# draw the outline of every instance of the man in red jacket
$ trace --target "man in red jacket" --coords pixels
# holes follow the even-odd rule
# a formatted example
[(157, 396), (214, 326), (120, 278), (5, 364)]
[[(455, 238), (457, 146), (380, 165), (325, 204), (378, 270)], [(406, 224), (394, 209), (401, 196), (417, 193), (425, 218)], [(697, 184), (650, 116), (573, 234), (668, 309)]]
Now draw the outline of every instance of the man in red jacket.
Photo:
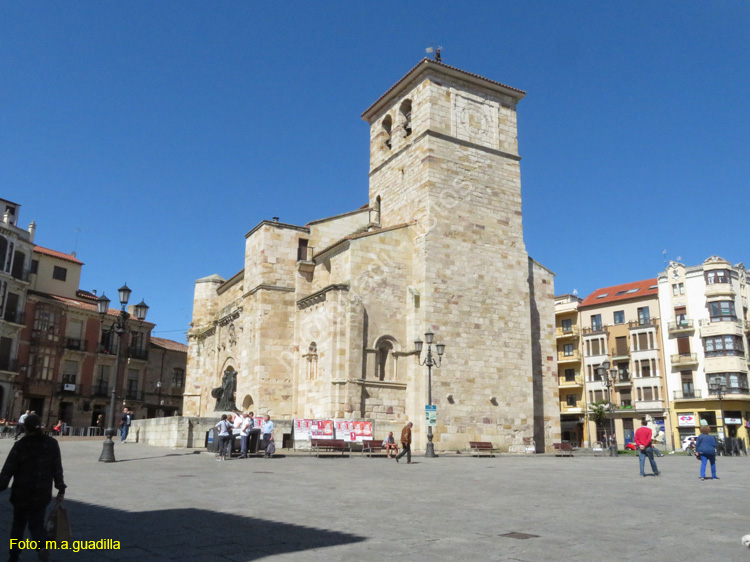
[(642, 421), (642, 426), (635, 433), (635, 442), (638, 448), (640, 467), (640, 473), (642, 477), (646, 477), (644, 470), (646, 457), (648, 457), (654, 475), (659, 476), (660, 474), (654, 459), (652, 445), (652, 432), (650, 428), (646, 427), (647, 422), (644, 418)]

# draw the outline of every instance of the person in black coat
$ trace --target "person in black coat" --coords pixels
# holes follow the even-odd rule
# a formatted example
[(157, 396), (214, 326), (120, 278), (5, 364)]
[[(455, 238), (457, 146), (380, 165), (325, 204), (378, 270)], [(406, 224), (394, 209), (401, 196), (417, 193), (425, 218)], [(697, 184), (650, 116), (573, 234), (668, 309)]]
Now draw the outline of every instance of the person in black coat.
[[(66, 487), (63, 477), (63, 470), (59, 445), (55, 439), (42, 434), (40, 417), (31, 414), (24, 420), (25, 437), (14, 444), (0, 473), (0, 493), (8, 488), (11, 478), (13, 479), (10, 501), (13, 505), (13, 519), (10, 539), (23, 540), (24, 530), (28, 525), (32, 540), (40, 541), (40, 559), (46, 559), (44, 518), (46, 509), (52, 498), (52, 484), (58, 490), (57, 501), (63, 500)], [(19, 561), (20, 550), (16, 547), (10, 550), (9, 561)]]

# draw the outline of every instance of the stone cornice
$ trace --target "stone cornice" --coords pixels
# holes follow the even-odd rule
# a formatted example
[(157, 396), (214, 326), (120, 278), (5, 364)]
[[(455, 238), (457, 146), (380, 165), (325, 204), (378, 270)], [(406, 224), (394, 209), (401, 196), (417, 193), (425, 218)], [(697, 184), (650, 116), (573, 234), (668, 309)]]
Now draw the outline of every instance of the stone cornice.
[(273, 221), (263, 220), (246, 234), (245, 238), (249, 237), (262, 227), (265, 226), (263, 225), (281, 229), (285, 229), (294, 230), (305, 233), (309, 233), (310, 231), (309, 227), (295, 225)]
[(292, 287), (280, 286), (276, 285), (264, 284), (260, 284), (255, 287), (243, 295), (243, 298), (254, 294), (259, 291), (264, 290), (274, 291), (289, 292), (293, 292), (296, 290)]
[(326, 300), (326, 294), (331, 291), (349, 291), (350, 288), (348, 284), (332, 284), (306, 297), (297, 301), (297, 307), (301, 310), (307, 308), (312, 305)]
[(226, 315), (218, 320), (217, 322), (219, 326), (224, 326), (230, 323), (234, 320), (238, 318), (243, 310), (244, 308), (240, 307), (235, 310), (230, 313), (231, 314)]
[(400, 382), (396, 381), (382, 381), (378, 380), (358, 379), (349, 379), (349, 383), (357, 384), (363, 386), (377, 387), (384, 388), (391, 388), (406, 389), (407, 383)]
[(418, 142), (423, 138), (427, 136), (450, 142), (469, 148), (475, 149), (487, 153), (517, 161), (521, 160), (520, 156), (509, 153), (467, 141), (442, 133), (430, 130), (426, 130), (419, 135), (411, 142), (395, 152), (388, 158), (369, 172), (369, 176), (373, 175), (396, 158), (405, 150), (409, 148), (414, 144)]

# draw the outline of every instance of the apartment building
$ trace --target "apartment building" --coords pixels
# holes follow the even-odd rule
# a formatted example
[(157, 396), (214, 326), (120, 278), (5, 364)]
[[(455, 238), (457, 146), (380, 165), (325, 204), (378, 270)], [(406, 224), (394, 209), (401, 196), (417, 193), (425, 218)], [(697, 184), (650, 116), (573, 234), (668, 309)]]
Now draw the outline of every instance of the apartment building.
[[(656, 278), (598, 289), (584, 299), (578, 306), (581, 327), (582, 362), (586, 403), (611, 401), (617, 442), (620, 447), (632, 441), (641, 419), (649, 418), (669, 435), (671, 426), (667, 410), (669, 404), (664, 369), (660, 320), (654, 316), (659, 314), (659, 292)], [(598, 427), (590, 419), (586, 428), (586, 442), (604, 441), (609, 432), (609, 424)], [(610, 361), (610, 371), (614, 373), (609, 388), (596, 369), (606, 361)]]
[(662, 332), (662, 345), (665, 350), (665, 370), (673, 403), (672, 414), (675, 441), (680, 442), (684, 437), (698, 433), (701, 421), (708, 424), (714, 434), (720, 437), (737, 437), (747, 440), (750, 420), (750, 388), (748, 384), (748, 306), (747, 273), (743, 264), (733, 265), (719, 256), (711, 256), (700, 265), (689, 267), (673, 261), (658, 277), (660, 313), (668, 328)]
[(559, 405), (560, 409), (561, 439), (578, 447), (585, 442), (585, 426), (586, 404), (584, 394), (584, 386), (580, 348), (580, 328), (578, 306), (583, 300), (574, 295), (567, 294), (555, 297), (555, 332), (557, 352)]
[(32, 222), (27, 231), (18, 226), (20, 205), (0, 198), (0, 210), (2, 217), (0, 224), (0, 419), (9, 417), (15, 395), (13, 384), (19, 368), (18, 359), (21, 332), (24, 322), (25, 304), (31, 270), (35, 223)]

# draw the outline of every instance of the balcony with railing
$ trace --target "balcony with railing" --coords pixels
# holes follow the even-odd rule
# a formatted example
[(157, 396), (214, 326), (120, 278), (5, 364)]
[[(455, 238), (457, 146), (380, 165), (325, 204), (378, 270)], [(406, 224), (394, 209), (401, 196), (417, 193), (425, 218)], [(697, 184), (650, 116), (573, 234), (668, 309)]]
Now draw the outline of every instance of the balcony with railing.
[(148, 350), (146, 349), (134, 347), (130, 347), (129, 350), (128, 356), (133, 359), (142, 360), (148, 360)]
[(11, 274), (11, 278), (15, 279), (16, 281), (20, 281), (25, 283), (29, 282), (31, 272), (30, 268), (25, 268), (19, 271), (19, 270), (15, 268)]
[(111, 391), (110, 387), (106, 381), (98, 381), (93, 385), (91, 387), (91, 397), (106, 397), (110, 395)]
[(3, 320), (7, 322), (21, 326), (25, 324), (25, 314), (23, 310), (19, 308), (17, 309), (7, 308), (3, 316)]
[(671, 355), (671, 363), (673, 368), (683, 367), (685, 366), (698, 364), (697, 353), (687, 353), (685, 354), (679, 354)]
[(78, 351), (85, 351), (87, 347), (87, 341), (82, 339), (76, 338), (66, 338), (65, 348), (69, 350)]
[(615, 348), (611, 349), (611, 356), (613, 362), (620, 361), (625, 361), (629, 360), (630, 356), (630, 350), (626, 347), (617, 349)]
[(687, 400), (702, 399), (702, 389), (695, 389), (689, 391), (681, 390), (677, 390), (673, 391), (673, 400), (677, 401), (682, 400)]
[(558, 384), (560, 388), (579, 388), (583, 386), (583, 375), (577, 374), (572, 378), (568, 378), (564, 375), (560, 375)]
[(579, 350), (574, 350), (571, 352), (558, 351), (558, 363), (562, 363), (581, 362), (581, 356)]
[(655, 328), (658, 326), (659, 320), (658, 318), (642, 318), (636, 321), (629, 321), (628, 326), (629, 330), (634, 330), (651, 328)]
[(125, 399), (133, 401), (144, 401), (144, 392), (140, 390), (128, 388), (125, 392)]
[(105, 342), (99, 344), (98, 349), (98, 354), (109, 355), (116, 355), (116, 346), (114, 342)]
[(668, 322), (668, 334), (674, 334), (690, 332), (694, 331), (694, 322), (691, 318), (677, 322)]
[(635, 403), (635, 410), (664, 410), (664, 402), (661, 400), (637, 400)]
[(54, 393), (53, 386), (53, 381), (48, 379), (28, 378), (22, 385), (23, 392), (28, 395), (45, 396), (50, 396)]
[(632, 378), (630, 374), (618, 374), (615, 378), (614, 383), (615, 387), (630, 386), (632, 383)]
[(580, 329), (578, 325), (573, 325), (569, 327), (556, 327), (556, 338), (561, 339), (565, 338), (576, 337), (580, 335)]
[(18, 364), (17, 359), (9, 357), (0, 357), (0, 371), (15, 373), (19, 372), (18, 371)]
[(589, 327), (584, 327), (581, 332), (583, 336), (600, 335), (608, 334), (608, 326), (600, 325), (596, 325)]
[(560, 409), (561, 413), (582, 413), (584, 404), (583, 400), (575, 401), (575, 404), (569, 404), (565, 401), (560, 401)]

